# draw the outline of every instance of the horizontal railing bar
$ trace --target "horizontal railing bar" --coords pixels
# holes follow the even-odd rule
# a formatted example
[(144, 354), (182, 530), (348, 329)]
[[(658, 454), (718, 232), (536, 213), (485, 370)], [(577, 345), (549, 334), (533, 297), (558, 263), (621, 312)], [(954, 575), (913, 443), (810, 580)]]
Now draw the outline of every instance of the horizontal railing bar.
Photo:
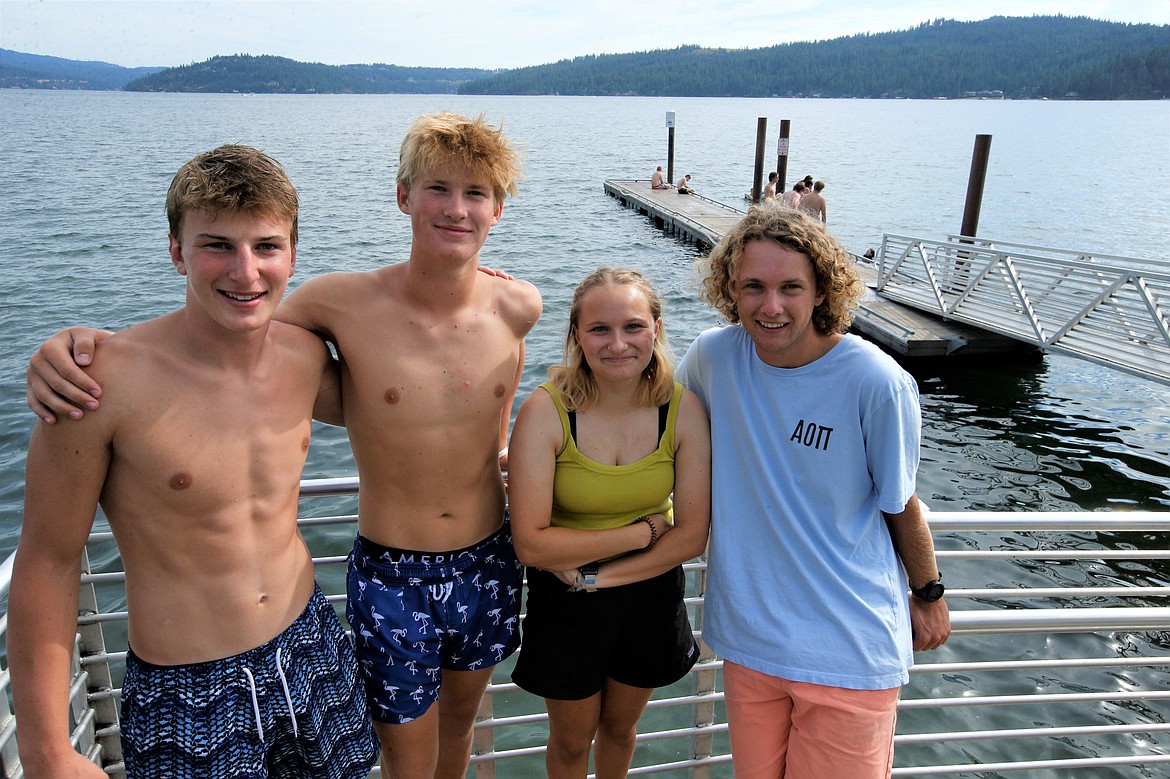
[(902, 744), (934, 743), (940, 741), (970, 741), (1048, 737), (1062, 737), (1084, 735), (1105, 735), (1150, 732), (1170, 732), (1170, 723), (1137, 723), (1094, 726), (1045, 727), (974, 731), (899, 734), (894, 737), (895, 745)]
[(1136, 691), (1119, 691), (1083, 693), (1033, 693), (1013, 695), (979, 696), (971, 696), (951, 698), (928, 698), (899, 700), (898, 709), (938, 709), (984, 705), (1093, 702), (1110, 701), (1170, 700), (1170, 691)]
[(931, 510), (925, 514), (932, 531), (1045, 531), (1049, 530), (1070, 531), (1078, 530), (1104, 532), (1125, 531), (1170, 531), (1170, 512), (1122, 511), (1109, 513), (1101, 512), (1002, 512), (982, 511), (958, 512)]
[(940, 559), (1023, 559), (1057, 560), (1153, 560), (1170, 558), (1170, 550), (1132, 550), (1118, 549), (1080, 550), (1027, 549), (1023, 550), (936, 550), (936, 556)]
[(950, 613), (953, 632), (1012, 631), (1029, 631), (1046, 630), (1062, 632), (1072, 631), (1161, 630), (1170, 628), (1170, 607), (1137, 607), (1095, 608), (992, 610), (958, 610)]
[(1161, 657), (1078, 658), (1057, 659), (951, 662), (915, 663), (910, 670), (910, 674), (945, 673), (969, 673), (1076, 668), (1118, 668), (1170, 666), (1170, 655)]
[(1007, 771), (1053, 769), (1092, 768), (1101, 766), (1140, 765), (1170, 763), (1170, 755), (1153, 755), (1141, 756), (1135, 755), (1112, 757), (1072, 758), (1045, 760), (929, 766), (918, 766), (893, 769), (891, 776), (916, 776), (975, 773), (980, 774), (988, 774), (999, 771)]

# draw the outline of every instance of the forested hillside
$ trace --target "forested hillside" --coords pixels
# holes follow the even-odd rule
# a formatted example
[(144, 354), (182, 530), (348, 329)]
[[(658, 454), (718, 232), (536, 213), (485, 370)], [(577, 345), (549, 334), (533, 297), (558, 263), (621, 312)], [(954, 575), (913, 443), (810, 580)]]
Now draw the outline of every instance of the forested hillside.
[(711, 96), (769, 97), (776, 96), (891, 98), (986, 97), (1072, 99), (1165, 99), (1170, 93), (1170, 25), (1121, 24), (1080, 17), (1038, 16), (1034, 17), (995, 17), (974, 23), (938, 19), (904, 31), (857, 35), (819, 42), (792, 43), (759, 49), (711, 49), (692, 46), (638, 53), (584, 56), (551, 64), (501, 71), (466, 68), (420, 68), (381, 64), (325, 65), (272, 56), (231, 55), (177, 68), (129, 68), (0, 50), (0, 87), (63, 89), (124, 89), (134, 91), (296, 93), (414, 93)]
[(216, 57), (201, 63), (165, 70), (126, 84), (126, 91), (297, 93), (454, 93), (459, 84), (489, 75), (491, 71), (472, 69), (417, 68), (378, 64), (333, 66), (311, 63), (304, 63), (281, 57), (236, 55)]
[(120, 90), (127, 82), (157, 71), (163, 68), (128, 68), (101, 62), (84, 62), (48, 56), (28, 54), (0, 48), (0, 88), (19, 88), (80, 90)]
[(1119, 24), (1088, 19), (1057, 16), (1018, 18), (996, 17), (978, 22), (932, 21), (907, 31), (859, 35), (814, 43), (796, 43), (751, 50), (706, 49), (688, 45), (674, 50), (580, 57), (549, 65), (512, 70), (461, 86), (464, 94), (557, 94), (590, 95), (891, 97), (912, 98), (1002, 96), (1014, 98), (1163, 99), (1170, 93), (1170, 26)]

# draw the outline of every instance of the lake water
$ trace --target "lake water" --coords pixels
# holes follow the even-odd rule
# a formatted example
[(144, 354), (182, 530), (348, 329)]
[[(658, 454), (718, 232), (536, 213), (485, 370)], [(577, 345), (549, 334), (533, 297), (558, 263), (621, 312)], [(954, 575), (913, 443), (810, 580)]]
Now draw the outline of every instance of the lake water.
[[(697, 333), (716, 323), (715, 314), (697, 299), (691, 265), (698, 253), (603, 194), (603, 179), (648, 178), (655, 165), (666, 165), (665, 111), (676, 111), (675, 174), (690, 173), (700, 194), (738, 205), (751, 184), (757, 117), (769, 118), (766, 170), (773, 169), (779, 120), (792, 120), (788, 181), (810, 174), (825, 181), (830, 229), (854, 252), (878, 246), (885, 232), (939, 239), (959, 231), (975, 136), (993, 135), (979, 235), (1001, 240), (1165, 261), (1170, 240), (1170, 102), (905, 101), (411, 96), (199, 95), (0, 91), (0, 483), (0, 556), (14, 549), (20, 526), (24, 452), (33, 421), (24, 404), (24, 365), (35, 345), (61, 327), (78, 322), (116, 328), (169, 311), (181, 303), (183, 284), (166, 257), (165, 191), (176, 168), (196, 153), (230, 141), (260, 146), (283, 162), (302, 194), (301, 239), (295, 282), (332, 270), (363, 270), (406, 258), (410, 221), (396, 209), (392, 190), (399, 141), (414, 115), (447, 108), (499, 121), (524, 154), (527, 176), (481, 255), (484, 262), (535, 282), (545, 297), (545, 314), (530, 337), (521, 397), (534, 389), (560, 355), (569, 299), (575, 282), (600, 263), (638, 267), (665, 293), (667, 330), (679, 356)], [(914, 367), (924, 402), (924, 443), (918, 493), (936, 509), (1170, 509), (1170, 388), (1071, 358), (1049, 356), (1037, 364), (943, 362)], [(310, 450), (307, 477), (356, 473), (343, 432), (321, 427)], [(1013, 580), (1080, 581), (1086, 572), (1075, 565), (1040, 569), (1019, 567), (1004, 575)], [(1106, 571), (1125, 582), (1168, 584), (1170, 570), (1153, 564)]]

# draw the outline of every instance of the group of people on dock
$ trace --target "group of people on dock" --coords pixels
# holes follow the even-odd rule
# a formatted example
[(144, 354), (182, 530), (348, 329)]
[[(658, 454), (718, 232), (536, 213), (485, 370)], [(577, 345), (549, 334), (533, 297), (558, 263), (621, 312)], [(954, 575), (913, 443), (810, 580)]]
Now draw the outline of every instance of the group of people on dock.
[[(48, 340), (29, 364), (29, 403), (39, 417), (28, 451), (24, 518), (9, 600), (8, 652), (24, 776), (102, 779), (104, 772), (72, 749), (66, 723), (82, 552), (99, 505), (124, 557), (130, 648), (122, 694), (121, 746), (130, 779), (279, 776), (360, 779), (380, 756), (382, 777), (463, 777), (469, 763), (474, 720), (493, 668), (520, 647), (512, 679), (545, 702), (549, 716), (548, 776), (585, 777), (591, 760), (601, 779), (626, 776), (634, 753), (637, 724), (654, 689), (682, 679), (700, 657), (684, 600), (683, 562), (710, 551), (702, 638), (720, 655), (735, 771), (738, 777), (885, 777), (891, 774), (896, 703), (914, 654), (945, 643), (951, 627), (931, 538), (915, 493), (921, 423), (916, 382), (878, 348), (845, 331), (862, 289), (849, 255), (816, 220), (798, 209), (753, 207), (699, 265), (703, 296), (729, 324), (700, 334), (675, 369), (667, 345), (661, 298), (639, 271), (606, 266), (591, 273), (575, 288), (561, 361), (521, 405), (509, 438), (511, 410), (525, 361), (524, 339), (542, 312), (536, 287), (479, 265), (479, 252), (517, 185), (519, 157), (500, 131), (480, 118), (441, 113), (417, 117), (400, 146), (396, 202), (413, 226), (408, 257), (370, 272), (335, 272), (305, 282), (283, 301), (297, 252), (298, 195), (279, 163), (257, 149), (231, 144), (197, 155), (176, 173), (167, 195), (170, 260), (187, 285), (180, 309), (115, 333), (73, 327)], [(358, 533), (349, 556), (346, 612), (352, 639), (314, 581), (312, 559), (297, 527), (297, 499), (313, 419), (347, 428), (360, 479)]]
[[(827, 224), (827, 203), (823, 194), (826, 184), (821, 180), (814, 181), (812, 175), (806, 175), (804, 179), (795, 182), (792, 188), (777, 195), (777, 189), (779, 177), (778, 172), (770, 172), (761, 197), (762, 202), (768, 206), (780, 205), (788, 208), (801, 210), (823, 224)], [(748, 199), (752, 199), (749, 193)]]

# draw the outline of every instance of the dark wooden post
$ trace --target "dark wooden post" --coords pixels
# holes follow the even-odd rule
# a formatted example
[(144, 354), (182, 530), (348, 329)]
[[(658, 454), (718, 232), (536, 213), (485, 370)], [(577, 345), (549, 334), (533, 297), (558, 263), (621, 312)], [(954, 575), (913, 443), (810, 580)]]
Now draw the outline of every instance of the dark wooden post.
[(965, 206), (960, 232), (961, 236), (975, 237), (977, 231), (992, 136), (988, 134), (978, 134), (975, 140)]
[(666, 125), (668, 129), (668, 153), (667, 176), (667, 184), (673, 186), (675, 182), (674, 173), (674, 156), (675, 134), (675, 111), (668, 111), (666, 114)]
[(761, 202), (764, 158), (767, 130), (767, 117), (759, 117), (757, 123), (756, 148), (754, 166), (753, 186), (751, 192), (751, 202), (757, 204)]
[(777, 184), (777, 195), (786, 190), (786, 174), (788, 158), (789, 146), (790, 120), (782, 119), (780, 125), (780, 132), (777, 151), (778, 155), (777, 172), (779, 176)]

